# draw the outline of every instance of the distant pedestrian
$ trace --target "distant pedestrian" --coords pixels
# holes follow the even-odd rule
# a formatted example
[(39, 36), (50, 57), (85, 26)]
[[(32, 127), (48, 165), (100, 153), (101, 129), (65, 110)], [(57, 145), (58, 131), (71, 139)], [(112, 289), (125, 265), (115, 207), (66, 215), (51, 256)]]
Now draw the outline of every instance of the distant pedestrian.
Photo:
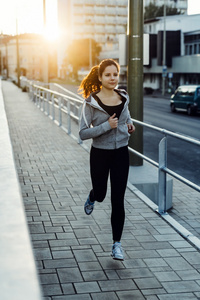
[(105, 59), (98, 65), (93, 67), (89, 73), (82, 81), (79, 89), (85, 97), (80, 124), (80, 138), (84, 140), (92, 138), (92, 145), (90, 153), (90, 169), (92, 184), (92, 188), (85, 203), (84, 208), (86, 214), (90, 215), (94, 208), (95, 201), (102, 202), (106, 196), (108, 176), (110, 172), (111, 190), (111, 205), (112, 207), (111, 222), (113, 238), (112, 255), (113, 259), (124, 260), (122, 248), (120, 242), (123, 230), (125, 217), (124, 202), (124, 196), (126, 188), (129, 168), (128, 142), (130, 134), (136, 130), (132, 123), (128, 107), (129, 99), (127, 92), (124, 90), (116, 89), (119, 79), (119, 72), (120, 68), (117, 62), (111, 59)]

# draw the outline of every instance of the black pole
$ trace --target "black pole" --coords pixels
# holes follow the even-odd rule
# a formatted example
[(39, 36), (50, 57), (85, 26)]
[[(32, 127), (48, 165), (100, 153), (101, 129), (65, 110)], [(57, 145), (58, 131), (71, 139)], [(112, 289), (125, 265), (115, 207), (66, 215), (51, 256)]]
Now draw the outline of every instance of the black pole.
[[(129, 19), (128, 26), (129, 30), (128, 35), (128, 91), (130, 98), (130, 103), (129, 110), (130, 108), (131, 117), (140, 121), (143, 121), (143, 0), (129, 0)], [(143, 126), (136, 126), (136, 130), (134, 134), (132, 134), (129, 142), (129, 146), (134, 149), (143, 154)], [(143, 165), (143, 159), (131, 153), (130, 154), (130, 165), (134, 166), (138, 166)]]

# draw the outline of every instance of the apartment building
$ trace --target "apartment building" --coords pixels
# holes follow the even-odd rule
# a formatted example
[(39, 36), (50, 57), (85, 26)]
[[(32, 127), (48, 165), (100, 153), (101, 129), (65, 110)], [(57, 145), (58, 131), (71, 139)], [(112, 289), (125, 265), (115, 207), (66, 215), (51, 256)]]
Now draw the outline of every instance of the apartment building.
[[(22, 34), (18, 36), (19, 59), (20, 75), (26, 76), (28, 79), (37, 80), (43, 80), (43, 65), (44, 55), (50, 55), (49, 53), (47, 54), (44, 53), (44, 40), (41, 35), (33, 34)], [(17, 83), (17, 41), (16, 36), (1, 36), (0, 42), (1, 74), (12, 79)], [(49, 65), (53, 63), (50, 60)], [(55, 56), (51, 60), (55, 60)]]
[(172, 90), (181, 84), (200, 84), (200, 14), (188, 15), (166, 16), (166, 70), (164, 75), (163, 70), (163, 39), (164, 17), (153, 19), (155, 20), (146, 21), (144, 25), (144, 32), (150, 34), (150, 56), (149, 65), (144, 66), (144, 87), (150, 87), (154, 89), (161, 89), (162, 83), (162, 77), (166, 75), (166, 88), (172, 85)]
[(58, 0), (58, 21), (61, 34), (61, 40), (58, 49), (58, 64), (59, 76), (62, 76), (62, 63), (67, 46), (72, 39), (81, 39), (86, 38), (93, 39), (102, 46), (102, 50), (100, 54), (100, 59), (111, 57), (115, 59), (119, 59), (119, 51), (118, 38), (119, 34), (125, 34), (127, 31), (128, 1), (129, 0)]
[[(66, 54), (66, 50), (68, 45), (72, 39), (76, 39), (89, 38), (93, 39), (101, 45), (102, 49), (99, 59), (111, 57), (117, 60), (119, 59), (119, 34), (126, 34), (127, 30), (128, 16), (128, 0), (57, 0), (58, 10), (58, 20), (61, 33), (61, 37), (58, 48), (58, 77), (65, 77), (66, 70), (63, 67), (63, 60)], [(143, 0), (144, 7), (149, 5), (151, 3), (161, 6), (165, 3), (166, 5), (175, 7), (183, 13), (187, 14), (187, 0), (180, 0), (176, 1), (172, 0)]]
[(178, 9), (181, 13), (186, 14), (187, 12), (188, 1), (186, 0), (143, 0), (144, 2), (144, 7), (150, 5), (148, 4), (152, 3), (158, 6), (163, 6), (161, 5), (166, 4), (168, 6), (174, 7)]

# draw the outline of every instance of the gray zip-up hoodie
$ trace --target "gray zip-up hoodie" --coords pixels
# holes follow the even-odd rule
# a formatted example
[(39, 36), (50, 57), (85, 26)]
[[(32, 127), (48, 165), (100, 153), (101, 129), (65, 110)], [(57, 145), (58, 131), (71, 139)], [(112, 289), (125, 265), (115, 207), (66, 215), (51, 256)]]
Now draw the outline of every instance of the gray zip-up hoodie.
[(95, 148), (106, 149), (117, 149), (124, 146), (128, 145), (129, 136), (127, 124), (132, 124), (132, 123), (128, 107), (129, 97), (125, 90), (114, 90), (119, 94), (126, 99), (124, 106), (119, 118), (118, 123), (118, 127), (113, 129), (111, 127), (108, 121), (110, 116), (98, 103), (93, 97), (92, 94), (86, 99), (84, 100), (80, 122), (80, 129), (79, 134), (81, 139), (84, 140), (92, 138), (93, 139), (92, 144)]

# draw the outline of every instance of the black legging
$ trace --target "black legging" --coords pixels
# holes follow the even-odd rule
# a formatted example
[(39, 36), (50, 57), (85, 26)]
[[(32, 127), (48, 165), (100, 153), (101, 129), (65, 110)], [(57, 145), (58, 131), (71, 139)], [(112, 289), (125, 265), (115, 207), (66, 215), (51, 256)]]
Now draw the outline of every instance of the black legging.
[(90, 154), (90, 169), (93, 189), (90, 193), (90, 197), (91, 201), (95, 201), (102, 202), (106, 196), (108, 176), (110, 171), (111, 193), (111, 204), (112, 208), (111, 221), (113, 237), (113, 241), (120, 241), (123, 229), (125, 216), (124, 203), (124, 196), (126, 188), (129, 168), (129, 160), (128, 147), (126, 146), (121, 148), (112, 150), (103, 149), (99, 149), (92, 147)]

